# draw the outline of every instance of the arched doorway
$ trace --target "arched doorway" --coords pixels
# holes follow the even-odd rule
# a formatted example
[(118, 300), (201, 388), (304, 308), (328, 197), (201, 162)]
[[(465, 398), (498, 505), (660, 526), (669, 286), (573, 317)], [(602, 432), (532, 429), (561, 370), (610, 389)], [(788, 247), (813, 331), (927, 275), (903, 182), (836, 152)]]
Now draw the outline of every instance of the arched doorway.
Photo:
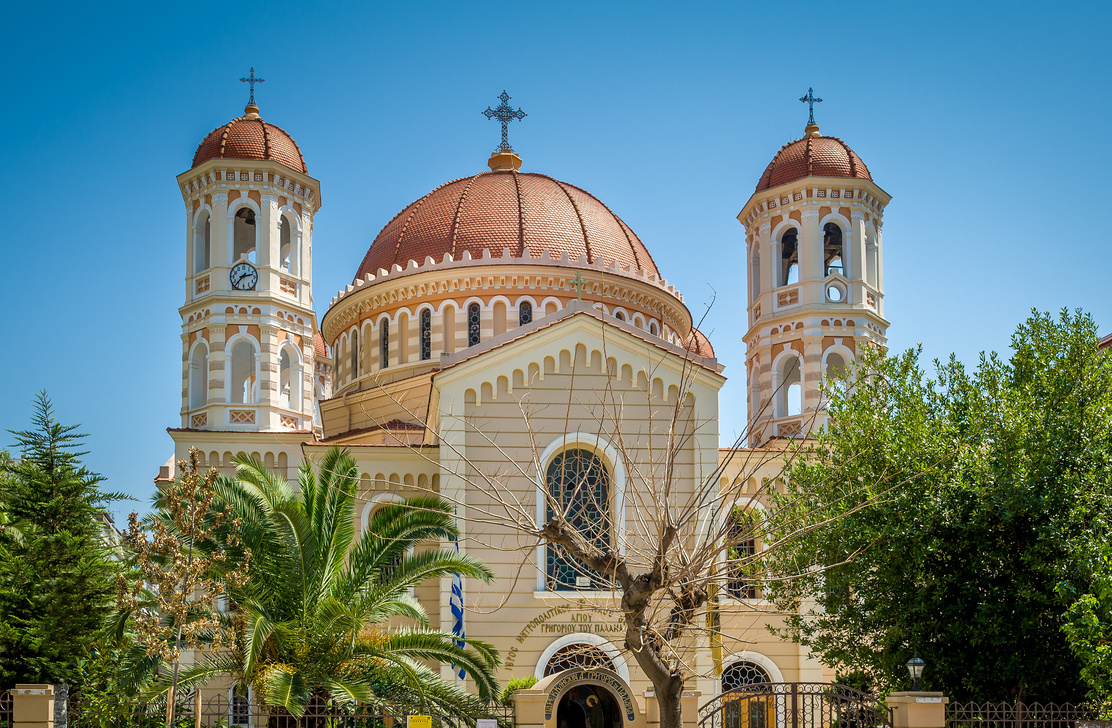
[(564, 693), (559, 702), (556, 713), (556, 728), (622, 728), (623, 723), (621, 710), (616, 699), (610, 691), (599, 685), (582, 683), (573, 686)]

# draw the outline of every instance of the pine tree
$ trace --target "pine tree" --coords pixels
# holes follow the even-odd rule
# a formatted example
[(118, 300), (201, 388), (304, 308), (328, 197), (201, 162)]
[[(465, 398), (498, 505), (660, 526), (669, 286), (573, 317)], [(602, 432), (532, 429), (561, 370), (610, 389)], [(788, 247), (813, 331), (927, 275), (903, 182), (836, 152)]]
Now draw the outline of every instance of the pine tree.
[(52, 403), (44, 391), (36, 397), (32, 429), (12, 432), (19, 455), (0, 459), (0, 552), (5, 557), (0, 560), (0, 684), (73, 682), (78, 658), (84, 654), (86, 647), (100, 636), (114, 603), (116, 573), (120, 567), (103, 532), (104, 504), (127, 496), (103, 492), (98, 485), (105, 479), (80, 464), (85, 452), (77, 451), (85, 437), (74, 425), (63, 425), (55, 420)]

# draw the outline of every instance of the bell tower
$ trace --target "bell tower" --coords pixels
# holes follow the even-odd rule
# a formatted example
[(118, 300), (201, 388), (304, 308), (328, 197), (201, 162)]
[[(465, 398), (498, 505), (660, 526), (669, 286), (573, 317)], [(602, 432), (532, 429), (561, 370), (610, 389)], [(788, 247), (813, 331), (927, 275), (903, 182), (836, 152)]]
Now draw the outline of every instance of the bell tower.
[(863, 161), (840, 139), (821, 135), (813, 116), (813, 104), (818, 101), (810, 91), (802, 100), (811, 104), (812, 113), (802, 138), (785, 145), (773, 158), (738, 218), (745, 228), (748, 271), (748, 309), (747, 354), (749, 445), (760, 446), (772, 439), (804, 437), (827, 421), (822, 393), (823, 382), (835, 382), (849, 374), (858, 351), (867, 346), (885, 346), (888, 322), (884, 317), (882, 247), (883, 212), (891, 197), (875, 184)]
[(252, 93), (256, 78), (251, 72), (252, 95), (243, 115), (208, 133), (197, 149), (190, 170), (176, 177), (185, 202), (185, 301), (181, 308), (183, 353), (181, 427), (190, 431), (300, 432), (313, 431), (315, 399), (327, 396), (329, 364), (312, 305), (312, 235), (314, 215), (320, 206), (320, 183), (308, 175), (299, 147), (288, 133), (262, 119)]

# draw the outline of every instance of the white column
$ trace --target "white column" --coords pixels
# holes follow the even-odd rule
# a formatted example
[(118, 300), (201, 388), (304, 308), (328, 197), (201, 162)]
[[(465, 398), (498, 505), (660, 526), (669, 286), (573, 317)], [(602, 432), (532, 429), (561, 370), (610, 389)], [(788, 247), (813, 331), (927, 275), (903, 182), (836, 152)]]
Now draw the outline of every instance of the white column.
[(186, 213), (186, 226), (185, 267), (186, 274), (185, 277), (186, 293), (184, 301), (191, 301), (194, 296), (194, 289), (193, 279), (195, 250), (194, 252), (195, 239), (192, 222), (193, 216), (192, 203), (188, 200), (185, 201)]
[(260, 291), (273, 292), (278, 289), (277, 275), (274, 270), (278, 265), (280, 258), (278, 247), (278, 225), (279, 221), (277, 197), (270, 195), (261, 195), (260, 200), (261, 217), (256, 226), (256, 239), (257, 256), (260, 279), (258, 287)]
[(301, 216), (301, 237), (299, 271), (303, 283), (300, 287), (300, 303), (307, 308), (312, 308), (311, 286), (312, 282), (312, 215), (307, 206), (303, 205)]
[(821, 230), (819, 228), (819, 210), (809, 210), (802, 211), (802, 230), (798, 242), (800, 273), (801, 288), (800, 299), (801, 303), (815, 303), (824, 301), (821, 282), (816, 284), (822, 277), (822, 263), (823, 251)]
[(865, 304), (865, 288), (864, 284), (866, 269), (866, 233), (864, 213), (855, 209), (851, 213), (851, 236), (848, 247), (850, 256), (848, 277), (851, 281), (851, 290), (849, 301), (853, 304)]
[(230, 286), (227, 275), (231, 253), (231, 242), (228, 237), (228, 195), (224, 193), (212, 194), (211, 245), (211, 252), (210, 267), (213, 271), (212, 278), (210, 285), (212, 289), (229, 290)]
[(761, 274), (762, 278), (762, 294), (770, 291), (776, 286), (776, 268), (779, 264), (778, 255), (778, 245), (775, 251), (771, 239), (771, 222), (763, 222), (759, 229), (759, 248), (762, 264)]

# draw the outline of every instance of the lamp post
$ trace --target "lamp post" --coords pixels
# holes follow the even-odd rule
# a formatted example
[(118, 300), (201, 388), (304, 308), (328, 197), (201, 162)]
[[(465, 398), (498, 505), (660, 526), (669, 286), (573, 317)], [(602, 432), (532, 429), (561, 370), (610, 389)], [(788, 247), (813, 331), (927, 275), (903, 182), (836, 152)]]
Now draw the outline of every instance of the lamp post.
[(919, 682), (923, 672), (926, 663), (915, 653), (913, 657), (907, 661), (906, 666), (912, 681), (912, 691), (920, 691)]

